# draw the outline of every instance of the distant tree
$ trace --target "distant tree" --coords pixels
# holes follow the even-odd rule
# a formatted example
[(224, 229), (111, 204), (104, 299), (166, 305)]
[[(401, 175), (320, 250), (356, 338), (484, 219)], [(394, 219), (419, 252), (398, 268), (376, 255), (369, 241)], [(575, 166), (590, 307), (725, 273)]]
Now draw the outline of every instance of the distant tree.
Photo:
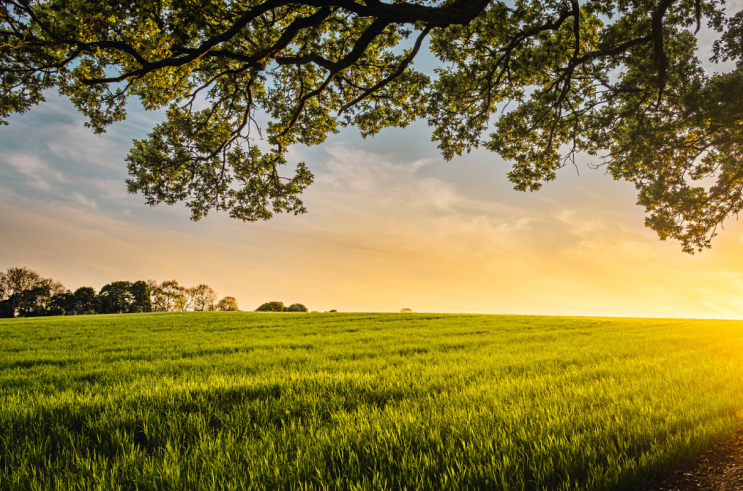
[(51, 292), (49, 284), (42, 282), (36, 286), (22, 291), (19, 295), (18, 312), (18, 317), (36, 317), (46, 315), (50, 309), (52, 301), (51, 297)]
[(184, 295), (184, 290), (175, 279), (163, 281), (155, 290), (153, 305), (153, 310), (160, 312), (170, 312), (177, 311), (183, 304), (182, 296)]
[(300, 303), (295, 303), (293, 304), (286, 308), (287, 313), (288, 312), (308, 312), (308, 308), (302, 304)]
[(61, 283), (49, 278), (44, 278), (36, 272), (25, 267), (11, 267), (5, 272), (0, 274), (0, 301), (4, 302), (2, 306), (3, 314), (9, 317), (33, 315), (44, 315), (44, 310), (50, 306), (52, 295), (65, 293), (65, 288)]
[(132, 284), (128, 281), (116, 281), (102, 287), (99, 295), (101, 304), (101, 313), (126, 313), (130, 311), (134, 301), (134, 297), (131, 292)]
[(152, 312), (152, 307), (150, 285), (148, 282), (140, 280), (131, 284), (130, 291), (133, 298), (133, 303), (130, 310), (132, 312)]
[(45, 279), (35, 271), (31, 270), (25, 267), (12, 267), (0, 275), (0, 293), (4, 298), (8, 298), (13, 295), (31, 289), (45, 281)]
[(160, 291), (159, 292), (160, 286), (156, 280), (149, 279), (145, 281), (148, 286), (150, 294), (150, 299), (151, 311), (155, 312), (159, 311), (158, 308), (159, 308), (157, 304), (158, 302)]
[(50, 307), (46, 315), (64, 315), (68, 314), (71, 315), (75, 313), (76, 301), (74, 294), (71, 291), (67, 290), (65, 292), (52, 295)]
[(66, 293), (68, 291), (64, 285), (60, 282), (50, 278), (44, 279), (44, 283), (49, 286), (51, 295), (57, 295)]
[(277, 301), (270, 301), (272, 302), (267, 302), (259, 306), (256, 310), (258, 312), (283, 312), (285, 309), (283, 302)]
[(412, 309), (408, 308), (402, 308), (400, 311), (400, 313), (412, 313), (413, 311)]
[(161, 288), (165, 295), (168, 303), (167, 311), (178, 311), (182, 310), (185, 303), (184, 294), (185, 294), (184, 287), (180, 286), (176, 280), (170, 280), (162, 283)]
[(194, 288), (192, 293), (193, 297), (193, 307), (195, 311), (210, 311), (215, 309), (215, 304), (217, 300), (217, 294), (212, 288), (205, 284), (200, 284)]
[(151, 296), (152, 312), (168, 312), (167, 306), (168, 304), (167, 297), (158, 283), (154, 282), (154, 285), (151, 284), (150, 288)]
[(181, 311), (187, 311), (193, 307), (195, 298), (195, 288), (193, 287), (189, 288), (185, 287), (181, 287), (181, 291), (182, 295), (177, 300), (176, 310)]
[(235, 298), (231, 296), (226, 296), (218, 302), (216, 306), (216, 310), (221, 311), (238, 311), (238, 304)]
[(79, 314), (92, 313), (100, 313), (100, 301), (94, 288), (90, 287), (80, 287), (74, 292), (75, 304), (74, 311)]

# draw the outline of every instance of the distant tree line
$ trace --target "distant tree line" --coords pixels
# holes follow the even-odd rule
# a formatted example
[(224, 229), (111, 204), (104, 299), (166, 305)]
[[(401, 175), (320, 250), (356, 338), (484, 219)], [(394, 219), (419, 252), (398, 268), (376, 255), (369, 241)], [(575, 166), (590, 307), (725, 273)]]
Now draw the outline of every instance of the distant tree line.
[(65, 288), (61, 283), (50, 278), (44, 278), (36, 272), (25, 267), (13, 267), (4, 272), (0, 272), (0, 318), (119, 313), (195, 311), (235, 311), (239, 309), (235, 297), (227, 296), (219, 300), (216, 292), (205, 283), (191, 288), (182, 286), (175, 280), (167, 280), (159, 284), (153, 280), (131, 282), (127, 281), (116, 281), (103, 286), (98, 293), (93, 287), (81, 287), (73, 292)]
[(278, 301), (271, 301), (263, 304), (256, 309), (257, 312), (308, 312), (307, 307), (300, 303), (294, 303), (287, 307), (282, 302)]

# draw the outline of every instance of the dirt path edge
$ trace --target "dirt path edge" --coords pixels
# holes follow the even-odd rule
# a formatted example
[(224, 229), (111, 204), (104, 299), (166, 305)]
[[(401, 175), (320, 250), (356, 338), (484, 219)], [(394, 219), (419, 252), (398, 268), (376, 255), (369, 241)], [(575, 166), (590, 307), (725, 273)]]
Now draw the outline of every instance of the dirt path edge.
[(662, 474), (655, 478), (651, 484), (636, 490), (641, 491), (743, 491), (743, 426), (740, 426), (732, 439), (717, 444), (707, 451), (682, 464), (679, 468), (667, 473)]

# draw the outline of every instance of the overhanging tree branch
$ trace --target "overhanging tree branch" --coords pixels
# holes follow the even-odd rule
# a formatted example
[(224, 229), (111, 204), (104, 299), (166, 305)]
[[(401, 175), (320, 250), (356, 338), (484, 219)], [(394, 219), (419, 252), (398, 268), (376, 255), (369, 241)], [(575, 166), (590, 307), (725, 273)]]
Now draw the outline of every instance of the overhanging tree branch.
[[(386, 2), (378, 0), (259, 0), (206, 2), (143, 0), (128, 4), (113, 0), (89, 0), (83, 4), (61, 0), (0, 0), (0, 122), (43, 101), (45, 91), (57, 87), (87, 118), (96, 133), (124, 118), (127, 99), (135, 95), (147, 109), (166, 108), (168, 117), (145, 139), (135, 143), (128, 157), (130, 191), (144, 193), (147, 204), (186, 202), (196, 220), (212, 209), (223, 209), (242, 220), (269, 219), (274, 212), (305, 212), (299, 196), (313, 178), (304, 163), (297, 164), (293, 178), (280, 175), (290, 144), (317, 145), (340, 125), (357, 125), (364, 136), (426, 116), (445, 159), (482, 145), (514, 163), (510, 177), (518, 190), (539, 189), (575, 152), (608, 153), (607, 168), (616, 177), (635, 183), (639, 201), (649, 213), (648, 224), (662, 237), (679, 238), (686, 248), (706, 245), (722, 219), (740, 210), (741, 129), (743, 69), (708, 76), (700, 70), (689, 25), (695, 20), (699, 31), (702, 14), (725, 30), (715, 52), (719, 58), (741, 59), (743, 16), (726, 20), (718, 0), (605, 2), (596, 0), (523, 0), (514, 4), (495, 0), (446, 0)], [(440, 63), (434, 78), (415, 71), (412, 65), (426, 41)], [(700, 176), (719, 179), (715, 190), (701, 190), (688, 180)], [(250, 135), (264, 136), (253, 115), (264, 114), (268, 146), (255, 144)], [(398, 46), (412, 34), (413, 44), (401, 53)], [(500, 108), (507, 108), (495, 122), (493, 117)]]

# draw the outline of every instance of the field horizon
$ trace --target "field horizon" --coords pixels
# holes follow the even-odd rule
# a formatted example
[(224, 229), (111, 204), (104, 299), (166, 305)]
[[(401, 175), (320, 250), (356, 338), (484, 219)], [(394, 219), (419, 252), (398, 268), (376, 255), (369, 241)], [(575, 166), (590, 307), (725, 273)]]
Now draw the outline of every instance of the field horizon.
[(743, 322), (730, 320), (482, 314), (390, 313), (289, 313), (205, 312), (73, 316), (0, 320), (0, 489), (554, 489), (617, 490), (639, 485), (733, 434), (743, 417)]

